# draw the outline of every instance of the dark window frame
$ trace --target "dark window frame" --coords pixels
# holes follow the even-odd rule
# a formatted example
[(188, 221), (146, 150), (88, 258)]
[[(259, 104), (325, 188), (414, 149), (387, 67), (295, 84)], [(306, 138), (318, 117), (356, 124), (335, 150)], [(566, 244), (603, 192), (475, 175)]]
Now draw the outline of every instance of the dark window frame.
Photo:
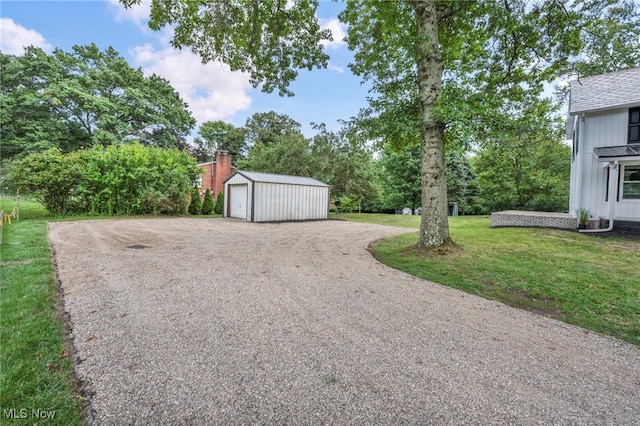
[[(629, 111), (628, 126), (628, 130), (627, 143), (630, 144), (640, 143), (640, 106), (635, 108), (630, 108)], [(636, 136), (636, 138), (632, 140), (632, 135)]]

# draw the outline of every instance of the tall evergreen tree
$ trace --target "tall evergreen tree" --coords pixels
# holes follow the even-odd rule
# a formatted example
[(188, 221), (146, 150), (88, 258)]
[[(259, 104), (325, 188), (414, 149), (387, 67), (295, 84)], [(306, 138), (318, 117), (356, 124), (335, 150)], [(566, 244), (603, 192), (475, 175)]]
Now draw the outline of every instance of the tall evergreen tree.
[(193, 188), (191, 192), (191, 198), (190, 203), (188, 209), (189, 214), (193, 215), (197, 215), (201, 214), (202, 210), (202, 202), (200, 194), (198, 188)]
[(214, 213), (214, 203), (211, 191), (207, 188), (205, 192), (204, 199), (202, 205), (201, 213), (204, 215), (210, 215)]
[(221, 191), (217, 196), (214, 207), (214, 213), (219, 214), (223, 214), (224, 206), (224, 195)]

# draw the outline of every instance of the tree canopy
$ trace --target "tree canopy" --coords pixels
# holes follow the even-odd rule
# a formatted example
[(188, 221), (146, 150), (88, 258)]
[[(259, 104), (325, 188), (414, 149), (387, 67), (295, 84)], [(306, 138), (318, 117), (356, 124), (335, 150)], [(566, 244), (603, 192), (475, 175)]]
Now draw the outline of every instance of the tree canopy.
[(637, 1), (628, 0), (626, 1), (613, 1), (587, 2), (584, 7), (590, 9), (589, 14), (597, 18), (586, 21), (583, 33), (583, 45), (579, 60), (575, 65), (575, 70), (578, 76), (588, 76), (617, 71), (640, 66), (640, 6)]
[(482, 207), (488, 212), (507, 209), (553, 211), (564, 211), (568, 210), (571, 148), (561, 142), (565, 130), (562, 121), (555, 117), (555, 108), (548, 101), (540, 104), (530, 104), (520, 116), (504, 117), (500, 131), (489, 135), (482, 148), (473, 160), (474, 168), (478, 175), (478, 183)]
[(287, 115), (270, 112), (255, 114), (247, 120), (248, 134), (253, 135), (252, 144), (246, 158), (238, 160), (237, 168), (262, 172), (301, 176), (309, 176), (331, 185), (332, 197), (348, 196), (359, 202), (367, 198), (374, 198), (377, 194), (374, 172), (372, 166), (372, 153), (357, 144), (349, 142), (345, 135), (329, 131), (324, 124), (313, 124), (317, 134), (310, 139), (305, 138), (300, 129), (300, 124)]
[(259, 144), (268, 145), (283, 136), (303, 137), (301, 130), (301, 124), (285, 114), (280, 114), (273, 111), (262, 113), (256, 113), (247, 119), (245, 126), (248, 144), (252, 146)]
[[(521, 116), (530, 103), (538, 103), (545, 85), (557, 78), (578, 71), (588, 63), (600, 65), (614, 59), (617, 67), (638, 66), (639, 5), (629, 0), (588, 0), (573, 2), (559, 2), (551, 0), (423, 1), (386, 2), (350, 0), (340, 18), (350, 26), (347, 41), (356, 58), (350, 69), (373, 86), (368, 106), (354, 122), (372, 138), (401, 146), (414, 143), (417, 134), (421, 135), (422, 161), (423, 216), (419, 244), (433, 246), (449, 240), (445, 212), (447, 202), (444, 178), (444, 140), (461, 144), (482, 144), (490, 140), (486, 135), (500, 133), (504, 117)], [(625, 35), (620, 35), (618, 29), (626, 30)]]
[[(315, 14), (318, 0), (297, 0), (292, 2), (287, 0), (259, 1), (234, 0), (201, 2), (186, 0), (175, 1), (152, 0), (149, 27), (155, 30), (168, 26), (174, 26), (173, 46), (177, 48), (189, 47), (206, 62), (218, 60), (228, 64), (232, 71), (244, 71), (250, 73), (250, 80), (254, 87), (261, 84), (264, 91), (271, 92), (277, 89), (281, 95), (293, 95), (288, 88), (289, 84), (298, 74), (297, 69), (311, 69), (315, 67), (327, 67), (329, 57), (323, 52), (321, 41), (332, 41), (330, 31), (321, 29)], [(126, 8), (142, 0), (120, 0)]]
[[(407, 207), (414, 209), (421, 207), (421, 150), (419, 144), (407, 145), (400, 148), (395, 147), (390, 143), (385, 143), (380, 151), (378, 180), (381, 188), (381, 207), (385, 210), (392, 211)], [(450, 203), (458, 203), (460, 214), (472, 214), (478, 212), (476, 176), (467, 153), (455, 147), (447, 147), (445, 158), (447, 190), (447, 196)]]
[(246, 129), (236, 127), (231, 124), (219, 120), (217, 121), (208, 121), (201, 124), (198, 131), (198, 136), (194, 141), (195, 146), (192, 150), (192, 154), (201, 162), (213, 161), (216, 151), (226, 151), (232, 155), (232, 159), (234, 166), (237, 160), (245, 155), (247, 149), (246, 134)]
[(311, 176), (311, 155), (309, 149), (309, 142), (301, 135), (285, 134), (273, 140), (268, 144), (257, 143), (249, 149), (247, 157), (238, 161), (237, 167), (241, 169), (250, 170), (258, 172), (281, 174), (299, 176)]
[(412, 209), (416, 209), (422, 205), (421, 198), (421, 173), (420, 144), (407, 145), (401, 148), (393, 148), (389, 142), (382, 147), (380, 160), (379, 160), (382, 170), (379, 176), (383, 201), (385, 206), (394, 210), (408, 207)]
[(2, 158), (21, 157), (53, 147), (68, 152), (98, 144), (104, 146), (125, 141), (138, 140), (141, 144), (162, 147), (175, 147), (184, 145), (185, 138), (195, 125), (195, 121), (177, 92), (171, 86), (168, 81), (156, 75), (145, 76), (140, 69), (134, 69), (111, 47), (101, 52), (95, 44), (74, 47), (70, 53), (57, 49), (51, 54), (46, 54), (41, 48), (28, 47), (22, 56), (0, 54), (3, 71), (0, 76), (0, 123), (2, 134)]
[(332, 193), (334, 197), (348, 196), (358, 204), (367, 199), (377, 198), (378, 194), (375, 172), (373, 165), (373, 156), (371, 151), (349, 139), (344, 132), (338, 133), (327, 130), (324, 124), (315, 124), (314, 129), (318, 132), (312, 139), (310, 149), (313, 167), (312, 176), (321, 181), (330, 184)]

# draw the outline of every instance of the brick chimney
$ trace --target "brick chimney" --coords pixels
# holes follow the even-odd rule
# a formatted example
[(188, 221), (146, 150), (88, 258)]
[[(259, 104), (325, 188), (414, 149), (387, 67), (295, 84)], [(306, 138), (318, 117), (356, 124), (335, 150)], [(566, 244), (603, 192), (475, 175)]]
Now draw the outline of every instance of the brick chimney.
[(219, 193), (223, 192), (224, 187), (223, 185), (224, 181), (232, 172), (232, 156), (226, 151), (218, 151), (216, 155), (215, 170), (214, 180), (213, 195), (214, 199), (216, 199), (218, 194)]

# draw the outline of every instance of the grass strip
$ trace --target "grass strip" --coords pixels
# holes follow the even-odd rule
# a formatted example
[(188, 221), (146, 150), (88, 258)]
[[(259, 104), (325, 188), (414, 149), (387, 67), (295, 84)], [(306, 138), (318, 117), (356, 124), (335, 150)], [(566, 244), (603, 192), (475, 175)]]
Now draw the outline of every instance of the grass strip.
[[(83, 414), (83, 399), (77, 391), (69, 347), (65, 339), (65, 330), (58, 307), (59, 296), (52, 259), (47, 238), (47, 225), (45, 219), (19, 220), (3, 226), (3, 243), (0, 247), (0, 343), (0, 363), (2, 370), (0, 377), (0, 424), (15, 424), (17, 419), (33, 424), (64, 425), (86, 425)], [(41, 217), (47, 215), (39, 205), (21, 201), (21, 217)], [(3, 200), (3, 207), (7, 209), (8, 200)]]
[[(568, 231), (540, 228), (490, 228), (490, 219), (483, 217), (450, 217), (450, 229), (452, 238), (462, 249), (445, 255), (434, 255), (414, 248), (418, 235), (414, 233), (379, 240), (371, 249), (372, 254), (383, 263), (418, 277), (554, 318), (591, 330), (615, 337), (640, 346), (640, 241), (618, 238), (605, 238)], [(420, 217), (412, 216), (364, 214), (347, 214), (339, 216), (348, 220), (414, 228), (419, 228)]]

